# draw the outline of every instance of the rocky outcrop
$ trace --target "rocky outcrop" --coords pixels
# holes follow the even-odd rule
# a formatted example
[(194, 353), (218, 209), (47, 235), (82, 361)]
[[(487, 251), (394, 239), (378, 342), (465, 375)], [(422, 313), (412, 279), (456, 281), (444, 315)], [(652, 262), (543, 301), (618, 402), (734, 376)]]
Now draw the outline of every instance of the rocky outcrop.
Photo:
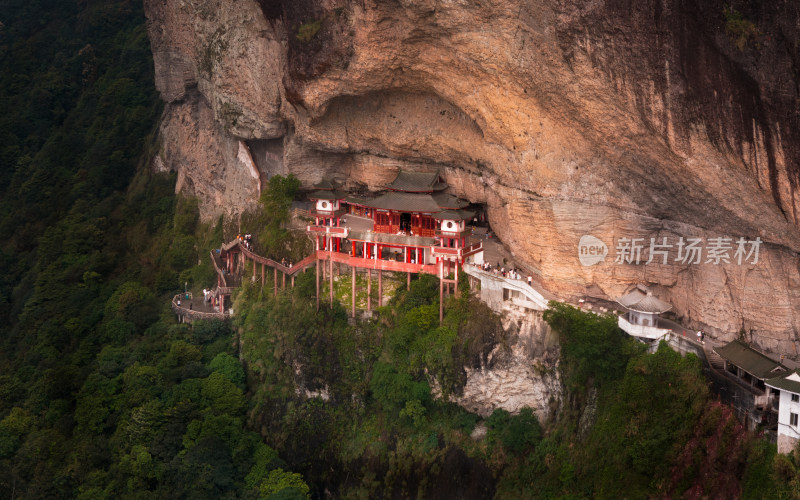
[(228, 216), (256, 206), (260, 192), (260, 179), (246, 145), (227, 133), (214, 118), (211, 110), (203, 99), (190, 90), (184, 101), (171, 103), (165, 109), (160, 128), (161, 147), (159, 165), (176, 170), (178, 174), (176, 189), (190, 196), (195, 196), (204, 201), (200, 206), (201, 218), (208, 220), (223, 214)]
[[(798, 53), (799, 7), (788, 3), (724, 2), (720, 0), (619, 2), (580, 0), (437, 2), (430, 0), (299, 0), (280, 2), (201, 0), (145, 1), (159, 90), (169, 105), (161, 134), (169, 150), (163, 165), (182, 172), (182, 184), (200, 196), (204, 217), (250, 206), (258, 181), (238, 164), (239, 140), (247, 141), (262, 182), (273, 173), (295, 173), (306, 185), (330, 175), (352, 186), (380, 188), (398, 168), (441, 169), (455, 194), (486, 205), (494, 231), (549, 289), (565, 299), (591, 293), (614, 299), (634, 282), (646, 281), (687, 323), (729, 340), (742, 332), (762, 347), (795, 356), (800, 304), (798, 293), (798, 221), (800, 57)], [(620, 238), (666, 238), (675, 245), (679, 239), (728, 237), (764, 240), (758, 263), (676, 263), (677, 247), (666, 264), (614, 263)], [(590, 233), (610, 247), (606, 261), (584, 268), (578, 258), (578, 241)], [(202, 141), (192, 139), (183, 117), (207, 114)]]
[(530, 407), (541, 421), (547, 421), (560, 406), (563, 391), (557, 368), (558, 360), (557, 338), (542, 318), (541, 312), (512, 307), (506, 310), (502, 320), (507, 342), (497, 344), (487, 358), (486, 363), (475, 369), (466, 368), (467, 378), (462, 393), (457, 397), (451, 397), (452, 401), (472, 412), (488, 417), (495, 409), (502, 408), (514, 414), (524, 407)]

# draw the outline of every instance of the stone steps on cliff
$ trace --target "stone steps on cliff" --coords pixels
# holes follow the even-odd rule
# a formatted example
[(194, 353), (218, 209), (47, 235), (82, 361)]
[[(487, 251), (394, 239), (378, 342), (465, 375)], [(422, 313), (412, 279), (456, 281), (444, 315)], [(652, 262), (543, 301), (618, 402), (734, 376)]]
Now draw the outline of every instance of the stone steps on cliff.
[(724, 370), (724, 362), (723, 358), (714, 351), (714, 347), (712, 343), (707, 341), (703, 346), (704, 353), (711, 367), (718, 370)]

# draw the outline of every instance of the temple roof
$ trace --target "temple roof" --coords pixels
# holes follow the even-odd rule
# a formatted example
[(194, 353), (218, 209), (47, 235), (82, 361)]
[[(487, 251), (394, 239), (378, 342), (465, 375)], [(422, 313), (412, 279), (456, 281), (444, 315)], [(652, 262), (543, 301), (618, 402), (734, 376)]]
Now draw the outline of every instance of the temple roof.
[(638, 285), (635, 289), (616, 301), (627, 309), (638, 312), (651, 313), (659, 314), (671, 309), (671, 305), (653, 296), (649, 289), (643, 285)]
[(333, 190), (337, 187), (333, 182), (328, 179), (322, 179), (320, 182), (314, 185), (314, 188), (318, 190)]
[(348, 196), (345, 200), (348, 204), (352, 205), (363, 206), (369, 206), (368, 203), (372, 200), (370, 199), (353, 196)]
[(460, 209), (468, 206), (468, 202), (461, 200), (454, 196), (441, 193), (430, 194), (426, 193), (414, 193), (394, 191), (388, 191), (372, 199), (367, 199), (356, 197), (347, 197), (346, 201), (350, 204), (372, 208), (404, 212), (414, 212), (435, 214), (443, 213), (446, 217), (438, 217), (456, 220), (463, 220), (475, 215), (471, 212)]
[(439, 191), (446, 188), (446, 184), (439, 182), (439, 172), (412, 172), (400, 170), (392, 183), (388, 188), (389, 190), (413, 193), (430, 193), (435, 191)]
[(469, 202), (458, 198), (450, 194), (445, 193), (441, 192), (438, 192), (431, 195), (438, 205), (443, 209), (461, 209), (467, 207), (469, 204)]
[(764, 381), (767, 386), (781, 390), (800, 394), (800, 370), (796, 369), (792, 371)]
[(441, 209), (432, 196), (426, 193), (411, 193), (390, 191), (379, 196), (371, 200), (363, 200), (363, 205), (369, 207), (404, 212), (417, 212), (432, 213), (439, 212)]
[(336, 190), (319, 190), (309, 194), (308, 197), (311, 200), (343, 200), (347, 197), (346, 193)]
[(759, 379), (764, 379), (776, 376), (787, 369), (785, 366), (762, 353), (752, 348), (739, 340), (735, 340), (723, 346), (714, 348), (714, 351), (729, 362), (739, 367)]
[(465, 220), (469, 219), (473, 217), (474, 213), (469, 211), (463, 210), (446, 210), (432, 214), (432, 217), (438, 220)]

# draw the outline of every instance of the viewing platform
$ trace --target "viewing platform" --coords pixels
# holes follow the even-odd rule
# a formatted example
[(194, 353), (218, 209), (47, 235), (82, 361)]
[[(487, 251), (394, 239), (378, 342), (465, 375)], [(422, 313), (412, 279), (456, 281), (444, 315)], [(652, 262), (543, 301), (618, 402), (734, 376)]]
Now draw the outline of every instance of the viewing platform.
[(653, 340), (660, 339), (670, 332), (680, 334), (681, 330), (687, 330), (676, 323), (662, 318), (653, 319), (655, 324), (649, 325), (638, 324), (631, 321), (630, 313), (626, 313), (618, 316), (618, 324), (621, 329), (630, 335), (646, 339)]
[(195, 300), (191, 292), (174, 295), (171, 304), (171, 310), (178, 316), (180, 321), (186, 323), (192, 323), (197, 320), (209, 320), (214, 319), (223, 320), (229, 317), (228, 312), (221, 312), (215, 308), (212, 302), (204, 299)]

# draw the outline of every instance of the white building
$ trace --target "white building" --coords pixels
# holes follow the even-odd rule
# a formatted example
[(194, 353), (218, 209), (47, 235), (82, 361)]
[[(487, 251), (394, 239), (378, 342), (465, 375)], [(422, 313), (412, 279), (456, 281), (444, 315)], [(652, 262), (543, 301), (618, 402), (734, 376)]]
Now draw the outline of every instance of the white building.
[(629, 311), (625, 314), (620, 316), (617, 323), (621, 329), (630, 335), (646, 339), (658, 339), (671, 331), (669, 327), (660, 327), (659, 322), (659, 315), (671, 309), (671, 305), (653, 296), (651, 291), (645, 286), (640, 284), (629, 293), (616, 301)]
[(792, 451), (800, 438), (800, 370), (796, 369), (780, 376), (765, 381), (766, 386), (779, 391), (780, 393), (778, 416), (778, 428), (777, 445), (779, 453), (788, 453)]

